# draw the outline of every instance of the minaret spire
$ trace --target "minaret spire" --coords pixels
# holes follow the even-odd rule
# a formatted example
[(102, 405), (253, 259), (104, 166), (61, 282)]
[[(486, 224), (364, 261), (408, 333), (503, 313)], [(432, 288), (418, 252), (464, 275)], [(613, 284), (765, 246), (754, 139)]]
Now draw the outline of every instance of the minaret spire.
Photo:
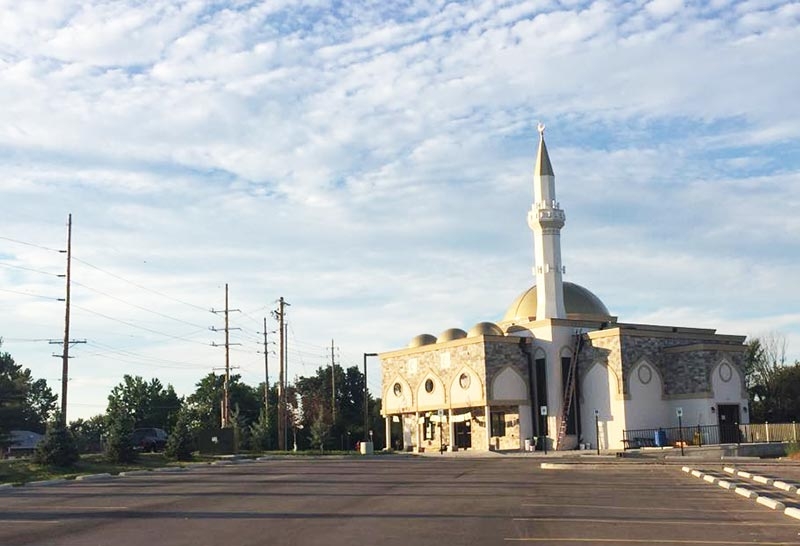
[(556, 200), (555, 189), (555, 177), (544, 140), (544, 124), (538, 123), (538, 130), (540, 138), (534, 173), (534, 203), (528, 214), (528, 223), (534, 234), (535, 266), (533, 271), (536, 279), (537, 293), (537, 320), (549, 318), (566, 318), (563, 296), (563, 278), (564, 269), (561, 262), (560, 231), (565, 222), (565, 214)]

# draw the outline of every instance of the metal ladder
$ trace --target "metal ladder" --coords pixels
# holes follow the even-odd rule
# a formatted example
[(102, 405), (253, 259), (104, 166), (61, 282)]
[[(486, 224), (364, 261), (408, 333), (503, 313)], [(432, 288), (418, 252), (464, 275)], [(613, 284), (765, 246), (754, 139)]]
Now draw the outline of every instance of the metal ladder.
[(559, 426), (556, 444), (556, 450), (561, 450), (563, 441), (565, 437), (568, 426), (568, 420), (576, 388), (576, 375), (578, 358), (583, 339), (582, 334), (579, 332), (575, 334), (572, 355), (564, 387), (564, 397), (559, 414)]

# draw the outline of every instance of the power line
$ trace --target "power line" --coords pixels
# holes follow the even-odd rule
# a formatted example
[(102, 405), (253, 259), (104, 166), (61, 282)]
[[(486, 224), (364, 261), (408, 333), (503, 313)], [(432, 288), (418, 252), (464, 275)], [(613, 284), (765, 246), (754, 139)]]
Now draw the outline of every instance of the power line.
[[(116, 347), (95, 341), (89, 341), (89, 346), (93, 346), (97, 348), (115, 353), (145, 360), (150, 360), (156, 362), (170, 363), (170, 367), (185, 369), (196, 368), (199, 366), (206, 367), (203, 363), (203, 366), (193, 362), (183, 361), (179, 361), (156, 357), (147, 356), (127, 349)], [(92, 353), (96, 356), (104, 356), (104, 353)]]
[(130, 306), (165, 318), (186, 324), (198, 328), (206, 328), (204, 326), (186, 321), (136, 304), (127, 301), (123, 299), (85, 285), (76, 281), (72, 281), (72, 284), (76, 285), (91, 291), (110, 298)]
[(205, 346), (209, 345), (206, 343), (179, 336), (173, 335), (138, 325), (100, 313), (78, 305), (73, 304), (72, 306), (94, 315), (135, 328), (152, 333), (166, 337), (180, 340)]
[(36, 269), (2, 262), (0, 262), (0, 266), (22, 270), (43, 274), (58, 277), (63, 277), (63, 275), (46, 271)]
[(182, 304), (207, 312), (211, 312), (209, 309), (190, 303), (181, 300), (142, 285), (105, 270), (86, 261), (75, 257), (72, 259), (117, 279), (141, 289)]
[(7, 289), (0, 289), (0, 291), (17, 294), (31, 297), (44, 299), (56, 301), (62, 301), (62, 298), (53, 297), (19, 291)]
[(19, 240), (7, 237), (1, 236), (0, 235), (0, 239), (28, 246), (50, 251), (57, 252), (63, 252), (59, 249), (56, 249), (37, 244)]

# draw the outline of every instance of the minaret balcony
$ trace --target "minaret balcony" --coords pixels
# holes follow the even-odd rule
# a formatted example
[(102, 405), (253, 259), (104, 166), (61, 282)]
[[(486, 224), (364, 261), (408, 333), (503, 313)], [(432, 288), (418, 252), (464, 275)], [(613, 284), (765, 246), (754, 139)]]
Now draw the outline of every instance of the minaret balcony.
[(535, 224), (543, 227), (558, 228), (562, 227), (565, 223), (565, 215), (564, 211), (558, 208), (538, 208), (540, 209), (531, 210), (528, 215), (528, 223), (532, 226)]

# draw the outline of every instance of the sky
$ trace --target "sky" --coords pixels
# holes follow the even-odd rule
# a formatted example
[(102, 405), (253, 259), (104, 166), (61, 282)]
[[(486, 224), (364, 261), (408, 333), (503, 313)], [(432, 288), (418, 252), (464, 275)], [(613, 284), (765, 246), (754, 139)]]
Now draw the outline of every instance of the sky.
[[(361, 367), (364, 353), (400, 349), (415, 335), (499, 320), (514, 298), (532, 284), (533, 242), (525, 217), (530, 207), (538, 122), (543, 121), (558, 197), (568, 219), (560, 237), (567, 280), (590, 288), (621, 321), (715, 328), (721, 333), (754, 336), (777, 332), (785, 336), (790, 360), (800, 358), (800, 282), (800, 2), (752, 1), (362, 1), (0, 0), (0, 333), (5, 351), (60, 393), (61, 349), (47, 340), (63, 340), (65, 283), (67, 218), (72, 213), (71, 339), (87, 341), (70, 350), (69, 420), (104, 412), (109, 391), (127, 374), (159, 379), (186, 396), (203, 376), (224, 366), (223, 314), (228, 283), (232, 370), (253, 386), (264, 380), (263, 318), (274, 341), (276, 299), (287, 300), (290, 379), (330, 364), (331, 344), (337, 365)], [(380, 363), (369, 358), (369, 390), (380, 397)], [(277, 357), (272, 354), (269, 379), (277, 380)]]

